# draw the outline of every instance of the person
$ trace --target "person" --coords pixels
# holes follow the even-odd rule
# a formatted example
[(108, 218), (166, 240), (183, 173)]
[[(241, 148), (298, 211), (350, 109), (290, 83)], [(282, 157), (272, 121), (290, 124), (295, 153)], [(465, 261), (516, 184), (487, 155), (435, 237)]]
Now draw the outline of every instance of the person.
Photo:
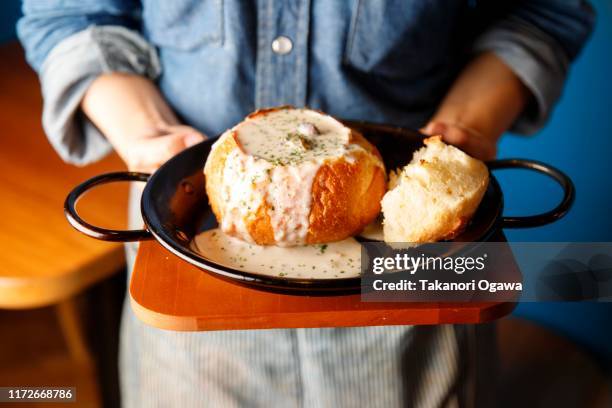
[[(150, 172), (179, 151), (227, 129), (258, 108), (281, 105), (309, 106), (345, 119), (360, 119), (421, 129), (425, 134), (442, 134), (445, 140), (484, 160), (495, 158), (497, 141), (507, 129), (530, 135), (544, 125), (561, 93), (570, 62), (576, 57), (591, 32), (595, 15), (587, 2), (578, 0), (490, 1), (430, 1), (216, 0), (142, 0), (25, 0), (17, 32), (26, 50), (29, 63), (39, 72), (44, 102), (42, 122), (51, 143), (64, 160), (80, 165), (95, 161), (114, 149), (131, 170)], [(129, 407), (166, 406), (451, 406), (460, 402), (466, 379), (461, 356), (465, 341), (473, 327), (440, 325), (428, 327), (380, 327), (175, 333), (144, 326), (126, 306), (122, 323), (120, 365), (123, 404)], [(495, 361), (491, 353), (479, 352), (480, 361)], [(478, 336), (493, 345), (483, 325)], [(129, 264), (133, 263), (133, 251), (128, 251)], [(131, 198), (137, 209), (137, 194)]]

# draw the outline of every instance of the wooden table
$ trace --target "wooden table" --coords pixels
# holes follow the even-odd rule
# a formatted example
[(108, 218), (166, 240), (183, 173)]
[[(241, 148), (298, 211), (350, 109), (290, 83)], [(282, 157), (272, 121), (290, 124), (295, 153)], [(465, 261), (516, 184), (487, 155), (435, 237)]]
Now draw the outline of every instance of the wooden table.
[[(22, 49), (16, 43), (0, 47), (0, 120), (2, 130), (0, 136), (0, 258), (0, 308), (28, 308), (52, 304), (64, 300), (121, 269), (124, 264), (122, 245), (97, 241), (86, 237), (72, 229), (63, 215), (63, 202), (68, 192), (77, 184), (94, 175), (113, 170), (122, 170), (124, 166), (117, 156), (113, 155), (98, 163), (81, 168), (64, 163), (50, 146), (41, 127), (41, 97), (36, 75), (25, 63)], [(85, 217), (96, 224), (124, 228), (126, 224), (127, 204), (127, 187), (124, 182), (92, 193), (90, 197), (86, 197), (80, 207)]]
[[(462, 324), (486, 322), (500, 318), (510, 313), (515, 306), (515, 302), (449, 303), (383, 303), (361, 302), (360, 295), (316, 297), (274, 294), (249, 288), (225, 281), (202, 271), (173, 255), (155, 241), (141, 242), (130, 285), (131, 305), (136, 315), (147, 324), (163, 329), (196, 331), (245, 329), (395, 325), (439, 324), (449, 323)], [(520, 280), (520, 272), (511, 256), (503, 275)], [(500, 231), (494, 240), (506, 241)]]
[[(98, 372), (83, 332), (78, 309), (74, 296), (94, 284), (123, 269), (125, 264), (122, 245), (98, 241), (84, 236), (72, 229), (63, 215), (63, 202), (69, 191), (79, 183), (92, 176), (105, 172), (125, 169), (117, 155), (112, 155), (98, 163), (81, 168), (64, 163), (49, 144), (41, 127), (42, 104), (37, 76), (26, 64), (23, 51), (17, 43), (0, 46), (0, 121), (1, 125), (0, 146), (0, 309), (19, 309), (53, 305), (68, 349), (71, 364), (68, 369), (82, 377), (89, 390), (92, 406), (100, 406)], [(103, 188), (84, 198), (79, 208), (84, 217), (98, 225), (119, 228), (127, 226), (127, 185), (123, 183)], [(40, 332), (42, 342), (47, 333)]]

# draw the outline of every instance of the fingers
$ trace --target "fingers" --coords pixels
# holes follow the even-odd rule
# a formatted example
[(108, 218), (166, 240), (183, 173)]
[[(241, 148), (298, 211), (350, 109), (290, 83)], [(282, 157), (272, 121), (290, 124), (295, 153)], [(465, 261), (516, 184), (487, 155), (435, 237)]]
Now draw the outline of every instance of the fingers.
[(168, 129), (170, 133), (162, 136), (152, 137), (141, 139), (135, 139), (131, 141), (122, 155), (129, 169), (132, 171), (153, 172), (169, 159), (186, 148), (201, 142), (207, 138), (202, 134), (189, 126), (174, 126)]
[(152, 172), (171, 157), (185, 148), (184, 135), (167, 135), (153, 138), (135, 140), (130, 144), (129, 149), (128, 156), (126, 160), (128, 167), (131, 171), (139, 171)]
[(192, 127), (185, 125), (166, 125), (158, 128), (162, 135), (175, 134), (184, 134), (182, 135), (193, 134), (198, 135), (201, 141), (207, 137)]
[(204, 136), (198, 133), (189, 133), (184, 136), (183, 141), (185, 145), (185, 148), (190, 147), (203, 141), (205, 138)]
[(473, 129), (454, 124), (450, 124), (438, 121), (432, 121), (422, 128), (421, 132), (429, 136), (441, 135), (445, 142), (454, 145), (463, 150), (470, 155), (481, 160), (491, 160), (495, 158), (496, 154), (496, 146), (495, 142), (488, 139), (483, 135)]

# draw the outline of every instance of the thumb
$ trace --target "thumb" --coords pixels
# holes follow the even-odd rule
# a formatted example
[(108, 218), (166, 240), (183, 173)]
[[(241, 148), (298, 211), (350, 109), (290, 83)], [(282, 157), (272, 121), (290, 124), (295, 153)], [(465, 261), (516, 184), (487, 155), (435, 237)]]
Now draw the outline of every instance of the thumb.
[(157, 161), (162, 160), (164, 161), (175, 155), (186, 147), (185, 139), (186, 135), (174, 134), (167, 135), (144, 140), (140, 144), (139, 153)]
[(196, 132), (192, 132), (187, 134), (183, 137), (183, 141), (185, 148), (190, 147), (201, 142), (205, 140), (205, 137), (201, 134)]
[(427, 125), (420, 129), (421, 132), (429, 136), (440, 135), (442, 135), (446, 133), (448, 128), (446, 124), (442, 122), (434, 121), (430, 121)]
[(131, 170), (149, 171), (153, 171), (173, 156), (186, 148), (185, 135), (172, 134), (148, 139), (141, 139), (132, 144), (127, 160), (128, 166)]

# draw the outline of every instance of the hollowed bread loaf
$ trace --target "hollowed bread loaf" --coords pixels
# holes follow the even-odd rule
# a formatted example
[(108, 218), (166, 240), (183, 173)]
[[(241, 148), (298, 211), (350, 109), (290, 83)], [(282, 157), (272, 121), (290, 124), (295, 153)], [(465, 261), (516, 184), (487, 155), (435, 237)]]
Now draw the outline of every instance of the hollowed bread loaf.
[(358, 233), (380, 213), (380, 200), (386, 191), (385, 170), (379, 152), (362, 135), (330, 116), (315, 110), (280, 107), (257, 111), (225, 133), (214, 143), (205, 165), (206, 190), (210, 204), (222, 230), (227, 234), (258, 245), (292, 246), (330, 242), (344, 239)]

